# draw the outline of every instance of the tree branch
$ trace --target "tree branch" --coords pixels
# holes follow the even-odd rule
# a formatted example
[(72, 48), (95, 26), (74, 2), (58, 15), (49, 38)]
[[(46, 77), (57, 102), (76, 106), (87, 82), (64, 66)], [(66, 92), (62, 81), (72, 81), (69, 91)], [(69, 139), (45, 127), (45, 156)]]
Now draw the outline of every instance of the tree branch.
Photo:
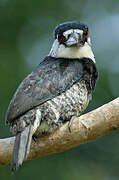
[[(69, 131), (68, 127), (68, 123), (65, 124), (51, 135), (42, 137), (38, 139), (37, 140), (36, 142), (32, 141), (30, 153), (28, 159), (32, 159), (36, 158), (50, 154), (60, 152), (62, 152), (76, 146), (78, 146), (85, 143), (95, 139), (101, 136), (103, 136), (111, 131), (119, 128), (119, 98), (117, 98), (109, 103), (102, 106), (92, 111), (77, 118), (75, 118), (72, 124), (71, 129), (71, 134)], [(11, 138), (0, 139), (0, 164), (6, 164), (10, 162), (13, 148), (14, 141), (14, 137), (9, 137)]]

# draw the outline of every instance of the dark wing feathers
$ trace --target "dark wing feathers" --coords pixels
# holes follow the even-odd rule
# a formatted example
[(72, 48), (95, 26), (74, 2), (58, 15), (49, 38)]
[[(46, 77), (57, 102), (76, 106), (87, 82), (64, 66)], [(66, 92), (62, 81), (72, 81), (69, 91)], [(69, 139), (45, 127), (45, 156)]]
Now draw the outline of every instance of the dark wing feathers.
[(37, 106), (54, 97), (65, 91), (78, 81), (83, 77), (83, 69), (84, 67), (81, 60), (80, 59), (76, 59), (74, 60), (62, 58), (58, 59), (59, 58), (46, 57), (44, 61), (30, 74), (25, 78), (18, 88), (15, 94), (12, 99), (7, 111), (6, 116), (6, 123), (10, 123), (20, 116), (34, 107)]

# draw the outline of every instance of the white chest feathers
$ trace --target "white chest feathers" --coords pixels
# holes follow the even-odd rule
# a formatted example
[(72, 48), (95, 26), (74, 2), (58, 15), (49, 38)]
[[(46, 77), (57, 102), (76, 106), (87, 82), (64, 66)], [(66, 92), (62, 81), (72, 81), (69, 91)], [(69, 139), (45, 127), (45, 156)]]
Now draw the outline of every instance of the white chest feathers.
[(52, 48), (49, 54), (49, 55), (53, 57), (57, 57), (72, 58), (79, 58), (86, 57), (92, 59), (95, 63), (95, 58), (91, 48), (91, 45), (87, 42), (85, 42), (84, 46), (70, 47), (65, 47), (62, 43), (62, 45), (57, 42), (59, 41), (55, 40), (53, 44)]

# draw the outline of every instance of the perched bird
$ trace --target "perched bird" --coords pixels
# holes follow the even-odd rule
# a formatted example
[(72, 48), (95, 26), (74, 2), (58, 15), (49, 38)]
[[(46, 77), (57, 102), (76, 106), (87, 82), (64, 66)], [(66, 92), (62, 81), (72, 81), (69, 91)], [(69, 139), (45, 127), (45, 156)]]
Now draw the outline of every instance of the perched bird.
[(98, 75), (98, 71), (97, 73), (95, 58), (91, 48), (91, 44), (89, 35), (88, 30), (88, 26), (80, 22), (75, 21), (73, 22), (69, 22), (63, 23), (59, 25), (55, 28), (54, 37), (54, 42), (50, 51), (48, 55), (44, 59), (36, 68), (36, 69), (27, 76), (23, 81), (18, 88), (11, 101), (6, 114), (6, 123), (10, 125), (12, 132), (16, 135), (13, 152), (11, 163), (11, 170), (17, 169), (27, 157), (29, 153), (32, 136), (39, 137), (53, 132), (67, 121), (69, 121), (69, 129), (74, 116), (78, 116), (82, 113), (87, 106), (91, 98), (92, 93), (95, 87), (95, 85)]

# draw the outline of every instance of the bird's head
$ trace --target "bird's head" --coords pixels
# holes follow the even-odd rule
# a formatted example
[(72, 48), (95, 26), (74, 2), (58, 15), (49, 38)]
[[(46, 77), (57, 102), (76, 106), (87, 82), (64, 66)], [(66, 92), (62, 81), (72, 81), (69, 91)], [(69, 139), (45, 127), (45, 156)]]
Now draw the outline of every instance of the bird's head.
[(59, 44), (63, 44), (64, 46), (68, 48), (68, 47), (72, 47), (83, 46), (88, 39), (88, 29), (87, 25), (83, 24), (79, 22), (65, 22), (67, 23), (60, 24), (60, 25), (56, 27), (55, 32), (55, 39), (57, 39), (59, 43)]
[(89, 38), (88, 27), (87, 25), (80, 22), (75, 21), (73, 22), (66, 22), (59, 25), (55, 28), (55, 39), (51, 50), (49, 54), (50, 56), (57, 57), (74, 58), (88, 57), (89, 58), (94, 59), (94, 57), (93, 53), (91, 49), (90, 36)]

